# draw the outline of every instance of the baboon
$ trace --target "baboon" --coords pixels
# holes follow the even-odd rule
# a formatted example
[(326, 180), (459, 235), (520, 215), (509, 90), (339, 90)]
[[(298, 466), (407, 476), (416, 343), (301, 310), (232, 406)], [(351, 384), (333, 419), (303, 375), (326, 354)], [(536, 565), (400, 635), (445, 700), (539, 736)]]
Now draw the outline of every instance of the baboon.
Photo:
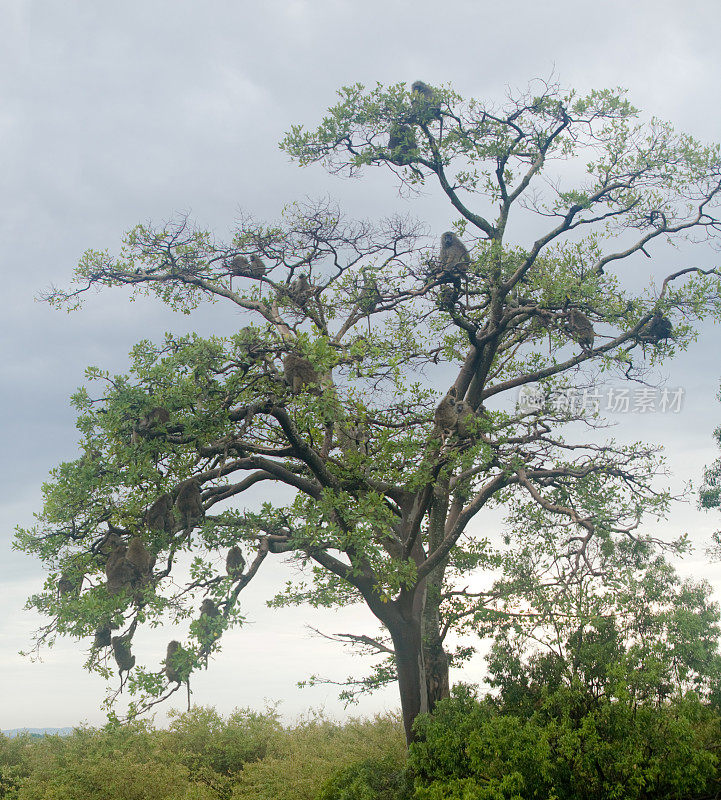
[(299, 394), (307, 386), (317, 386), (321, 383), (318, 374), (309, 360), (289, 350), (283, 357), (284, 377), (291, 390), (295, 394)]
[(451, 387), (447, 394), (440, 402), (436, 409), (434, 417), (434, 427), (435, 431), (441, 433), (442, 438), (445, 440), (445, 436), (453, 431), (457, 425), (458, 419), (457, 401), (456, 399), (457, 393), (455, 387)]
[(370, 317), (381, 301), (381, 296), (375, 281), (365, 276), (358, 300), (358, 307), (367, 315), (368, 325), (368, 332), (371, 333)]
[(96, 630), (93, 643), (93, 648), (99, 649), (107, 647), (111, 645), (111, 626), (102, 626)]
[(147, 433), (154, 428), (168, 423), (170, 419), (170, 414), (168, 410), (161, 406), (156, 406), (149, 410), (137, 424), (136, 431), (141, 434)]
[(413, 159), (418, 147), (414, 131), (412, 127), (408, 125), (397, 123), (393, 123), (390, 129), (388, 144), (387, 146), (391, 156), (390, 160), (394, 163), (401, 166), (412, 163)]
[(250, 264), (247, 258), (239, 255), (234, 257), (227, 265), (229, 272), (233, 275), (243, 277), (249, 276), (250, 268)]
[(208, 598), (203, 600), (200, 609), (200, 616), (198, 628), (198, 637), (202, 647), (202, 652), (206, 657), (206, 668), (207, 666), (207, 656), (211, 646), (221, 635), (218, 624), (213, 621), (220, 617), (220, 612), (214, 601)]
[(367, 427), (360, 424), (351, 424), (347, 426), (337, 425), (338, 435), (338, 440), (340, 448), (345, 451), (351, 450), (367, 456), (369, 449), (370, 434)]
[(173, 513), (173, 501), (170, 493), (163, 493), (157, 498), (149, 508), (146, 514), (146, 523), (148, 528), (152, 531), (161, 531), (167, 533), (172, 533), (175, 521)]
[(190, 698), (191, 692), (190, 687), (189, 674), (185, 674), (189, 665), (178, 664), (179, 661), (185, 653), (179, 641), (172, 640), (167, 647), (163, 671), (169, 681), (178, 684), (185, 682), (187, 686), (188, 710), (190, 712)]
[(123, 672), (128, 673), (134, 666), (136, 661), (135, 657), (131, 652), (131, 637), (127, 634), (126, 636), (112, 637), (111, 642), (114, 657), (118, 668), (118, 672), (121, 679), (121, 691), (124, 684)]
[(191, 478), (181, 483), (178, 488), (178, 492), (176, 500), (176, 506), (180, 514), (185, 531), (189, 532), (193, 525), (204, 516), (204, 510), (202, 504), (200, 492), (200, 483), (197, 478)]
[(58, 580), (57, 585), (58, 594), (62, 597), (75, 592), (78, 587), (76, 581), (71, 578), (66, 572), (63, 572)]
[(166, 657), (164, 663), (164, 673), (170, 682), (181, 683), (186, 679), (182, 676), (180, 665), (178, 663), (178, 655), (182, 653), (183, 648), (178, 640), (172, 640), (167, 644)]
[(97, 552), (103, 556), (108, 556), (119, 546), (124, 544), (122, 539), (116, 532), (108, 531), (100, 542), (97, 547)]
[(204, 615), (213, 618), (220, 616), (220, 612), (214, 601), (206, 597), (201, 604), (200, 611), (201, 615)]
[(421, 98), (427, 101), (431, 101), (435, 95), (434, 90), (429, 85), (422, 81), (415, 81), (412, 85), (411, 89), (412, 95), (416, 95), (416, 98)]
[(448, 275), (466, 271), (470, 264), (470, 256), (468, 251), (463, 243), (455, 233), (449, 231), (442, 233), (439, 261), (440, 271)]
[(108, 557), (105, 570), (107, 579), (106, 586), (109, 594), (116, 594), (124, 588), (132, 585), (136, 576), (135, 568), (126, 560), (127, 546), (121, 542), (113, 550)]
[(569, 308), (567, 311), (567, 320), (565, 330), (570, 334), (573, 339), (579, 343), (584, 351), (590, 351), (593, 347), (595, 335), (594, 329), (592, 324), (588, 317), (581, 311), (575, 308)]
[(235, 256), (227, 267), (233, 276), (256, 278), (261, 278), (268, 272), (264, 262), (255, 254), (251, 256), (250, 262), (245, 256)]
[(136, 572), (136, 576), (139, 580), (144, 581), (150, 577), (155, 559), (148, 550), (140, 537), (133, 537), (130, 541), (125, 556), (126, 561), (133, 567)]
[(475, 434), (475, 425), (476, 415), (471, 407), (462, 401), (455, 404), (457, 417), (456, 430), (458, 437), (462, 440), (470, 438)]
[(298, 277), (291, 282), (287, 290), (289, 296), (295, 304), (302, 308), (313, 295), (314, 291), (314, 287), (309, 282), (305, 274), (301, 273)]
[(662, 341), (672, 338), (673, 330), (672, 322), (660, 311), (655, 311), (652, 317), (641, 328), (637, 336), (638, 340), (644, 343), (658, 344)]
[(126, 588), (137, 588), (146, 583), (151, 576), (155, 560), (149, 552), (139, 537), (133, 537), (127, 547), (123, 542), (116, 546), (108, 558), (106, 565), (107, 587), (109, 594), (114, 595)]
[(434, 118), (440, 118), (440, 108), (436, 102), (436, 90), (431, 87), (422, 81), (416, 81), (412, 84), (411, 91), (411, 107), (413, 111), (414, 119), (419, 123), (424, 123)]
[(459, 298), (459, 287), (448, 285), (444, 285), (440, 287), (437, 296), (437, 304), (439, 309), (445, 311), (449, 312), (454, 309)]
[(241, 576), (245, 567), (245, 562), (242, 551), (237, 545), (235, 545), (229, 549), (226, 559), (226, 571), (229, 577), (237, 578)]
[(261, 278), (268, 272), (266, 266), (262, 259), (257, 254), (252, 254), (250, 262), (250, 277)]

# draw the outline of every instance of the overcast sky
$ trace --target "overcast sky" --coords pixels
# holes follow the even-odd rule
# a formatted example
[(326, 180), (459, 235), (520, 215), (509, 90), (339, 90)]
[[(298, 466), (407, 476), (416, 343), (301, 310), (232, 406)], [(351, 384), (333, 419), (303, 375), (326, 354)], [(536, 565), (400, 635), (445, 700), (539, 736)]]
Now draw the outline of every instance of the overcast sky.
[[(350, 215), (375, 217), (395, 210), (410, 211), (436, 231), (446, 230), (454, 216), (435, 192), (411, 201), (400, 197), (390, 177), (375, 171), (353, 182), (326, 175), (320, 167), (299, 170), (276, 145), (291, 123), (315, 124), (343, 84), (408, 81), (451, 82), (463, 96), (501, 97), (506, 86), (524, 87), (531, 78), (556, 74), (563, 86), (585, 89), (622, 85), (635, 105), (706, 141), (721, 138), (719, 91), (721, 8), (717, 0), (603, 0), (484, 2), (279, 0), (268, 2), (39, 2), (0, 0), (0, 204), (0, 263), (4, 300), (2, 421), (6, 425), (0, 501), (0, 678), (0, 728), (101, 723), (104, 683), (82, 671), (83, 653), (75, 643), (61, 643), (36, 664), (18, 655), (39, 620), (21, 610), (25, 597), (42, 586), (43, 573), (32, 560), (9, 549), (14, 525), (29, 525), (40, 506), (40, 487), (54, 464), (75, 457), (77, 434), (68, 400), (90, 364), (124, 372), (129, 348), (140, 338), (158, 339), (165, 330), (229, 333), (245, 323), (240, 315), (218, 306), (189, 318), (171, 313), (154, 301), (130, 303), (120, 290), (91, 297), (83, 310), (67, 316), (33, 300), (50, 283), (64, 285), (85, 248), (116, 248), (123, 231), (143, 220), (161, 221), (183, 210), (224, 238), (241, 208), (273, 220), (286, 202), (306, 196), (333, 196)], [(262, 708), (265, 699), (282, 702), (281, 710), (291, 716), (312, 705), (340, 714), (333, 687), (300, 691), (294, 683), (316, 671), (338, 680), (358, 670), (358, 661), (333, 644), (307, 635), (306, 621), (327, 631), (365, 631), (371, 623), (368, 612), (266, 611), (262, 602), (288, 575), (274, 571), (244, 593), (244, 610), (251, 624), (227, 636), (223, 654), (194, 682), (195, 702), (215, 704), (224, 713), (239, 705)], [(720, 375), (718, 329), (709, 328), (687, 357), (663, 368), (669, 384), (686, 388), (683, 413), (620, 419), (619, 436), (645, 436), (666, 446), (676, 486), (699, 476), (716, 454), (711, 434), (721, 415), (715, 395)], [(719, 521), (696, 510), (692, 504), (677, 509), (664, 531), (688, 530), (701, 547)], [(702, 548), (682, 570), (707, 577), (721, 590), (717, 566), (705, 563)], [(397, 705), (395, 688), (360, 704), (362, 714)], [(700, 247), (689, 263), (712, 266), (719, 254)], [(139, 642), (151, 657), (162, 658), (163, 643), (148, 637)], [(461, 677), (478, 682), (482, 665), (474, 663)]]

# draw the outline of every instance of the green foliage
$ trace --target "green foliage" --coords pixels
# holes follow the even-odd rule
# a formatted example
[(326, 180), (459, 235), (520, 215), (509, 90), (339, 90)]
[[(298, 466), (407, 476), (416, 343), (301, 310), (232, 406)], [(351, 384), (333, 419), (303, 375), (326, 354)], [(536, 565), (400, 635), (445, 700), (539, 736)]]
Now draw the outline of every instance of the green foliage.
[(368, 759), (351, 765), (340, 771), (328, 780), (317, 796), (315, 800), (409, 800), (413, 795), (413, 788), (409, 773), (404, 769), (399, 769), (397, 762), (392, 757), (379, 760)]
[[(176, 715), (168, 729), (155, 729), (148, 724), (110, 724), (99, 730), (83, 728), (66, 737), (0, 737), (0, 798), (19, 800), (225, 800), (240, 798), (311, 800), (335, 771), (360, 761), (379, 765), (378, 779), (400, 772), (406, 760), (402, 729), (395, 717), (378, 717), (372, 720), (350, 720), (342, 726), (315, 714), (293, 726), (282, 727), (273, 708), (262, 714), (240, 709), (224, 718), (212, 709), (196, 707), (187, 713)], [(375, 786), (376, 778), (369, 774), (370, 785)]]
[(144, 725), (110, 726), (100, 731), (81, 729), (66, 737), (45, 737), (26, 750), (25, 773), (15, 794), (7, 794), (19, 800), (76, 800), (81, 797), (90, 800), (168, 800), (182, 798), (189, 800), (210, 800), (217, 797), (203, 786), (192, 784), (187, 768), (173, 759), (163, 747), (162, 736)]
[(326, 782), (338, 771), (362, 761), (382, 762), (389, 765), (394, 764), (399, 771), (405, 762), (406, 752), (402, 729), (397, 719), (392, 717), (378, 717), (373, 720), (350, 720), (341, 725), (315, 715), (295, 726), (290, 734), (283, 738), (278, 752), (262, 760), (246, 765), (234, 790), (233, 800), (313, 800)]
[[(711, 509), (721, 509), (721, 457), (706, 469), (704, 476), (704, 483), (700, 491), (700, 504), (702, 508)], [(710, 554), (717, 560), (721, 560), (721, 531), (716, 531), (713, 536), (714, 544), (710, 549)], [(714, 430), (714, 437), (719, 447), (721, 447), (721, 425)], [(721, 399), (721, 393), (720, 391), (717, 398)]]
[(673, 704), (643, 705), (599, 699), (589, 705), (586, 690), (577, 687), (550, 692), (541, 706), (528, 718), (515, 716), (488, 699), (480, 703), (469, 689), (460, 687), (451, 698), (440, 702), (433, 716), (419, 716), (416, 726), (418, 741), (411, 746), (410, 765), (416, 776), (416, 799), (421, 800), (525, 800), (548, 797), (557, 800), (628, 800), (707, 797), (712, 790), (719, 788), (715, 749), (719, 734), (719, 718), (692, 696), (675, 700)]
[(164, 739), (170, 756), (188, 770), (191, 781), (213, 787), (221, 796), (229, 796), (234, 783), (246, 764), (263, 759), (279, 751), (285, 734), (274, 709), (268, 709), (264, 715), (245, 709), (235, 711), (225, 719), (212, 708), (195, 706), (188, 713), (176, 714)]

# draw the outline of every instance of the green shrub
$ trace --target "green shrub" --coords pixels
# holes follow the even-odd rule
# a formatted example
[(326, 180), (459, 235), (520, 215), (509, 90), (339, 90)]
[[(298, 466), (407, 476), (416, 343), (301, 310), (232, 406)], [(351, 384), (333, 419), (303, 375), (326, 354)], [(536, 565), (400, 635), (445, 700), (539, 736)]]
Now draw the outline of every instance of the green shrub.
[(399, 771), (407, 761), (403, 729), (397, 716), (380, 716), (370, 720), (350, 720), (341, 724), (325, 719), (321, 714), (301, 722), (287, 731), (280, 741), (280, 751), (261, 760), (246, 764), (234, 788), (233, 800), (313, 800), (328, 780), (341, 770), (357, 762), (367, 760), (392, 762)]
[(316, 800), (410, 800), (413, 795), (412, 782), (406, 769), (399, 769), (396, 759), (388, 757), (382, 759), (367, 759), (342, 769), (327, 781), (317, 796)]
[(411, 746), (410, 765), (416, 776), (416, 799), (423, 800), (530, 800), (539, 798), (561, 800), (662, 800), (702, 798), (718, 786), (717, 757), (713, 751), (719, 740), (719, 718), (692, 696), (666, 704), (641, 706), (601, 698), (589, 708), (587, 694), (566, 687), (549, 694), (542, 706), (528, 718), (507, 714), (489, 699), (479, 702), (468, 688), (461, 688), (453, 697), (440, 703), (433, 716), (422, 716), (415, 725), (419, 740)]

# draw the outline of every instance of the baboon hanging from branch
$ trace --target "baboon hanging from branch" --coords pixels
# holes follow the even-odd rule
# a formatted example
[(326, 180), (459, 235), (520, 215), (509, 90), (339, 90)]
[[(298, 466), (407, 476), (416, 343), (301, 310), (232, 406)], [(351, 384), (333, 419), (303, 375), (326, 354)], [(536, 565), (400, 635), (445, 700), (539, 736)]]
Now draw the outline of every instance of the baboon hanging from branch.
[(191, 705), (190, 672), (187, 664), (188, 654), (177, 640), (173, 640), (168, 643), (164, 663), (163, 671), (169, 682), (179, 684), (185, 682), (187, 687), (187, 706), (189, 712)]
[[(128, 673), (135, 665), (136, 661), (135, 657), (131, 652), (132, 635), (128, 634), (127, 635), (118, 637), (112, 637), (111, 643), (115, 660), (118, 667), (118, 671), (121, 681), (120, 691), (122, 691)], [(125, 678), (122, 676), (125, 672)]]

